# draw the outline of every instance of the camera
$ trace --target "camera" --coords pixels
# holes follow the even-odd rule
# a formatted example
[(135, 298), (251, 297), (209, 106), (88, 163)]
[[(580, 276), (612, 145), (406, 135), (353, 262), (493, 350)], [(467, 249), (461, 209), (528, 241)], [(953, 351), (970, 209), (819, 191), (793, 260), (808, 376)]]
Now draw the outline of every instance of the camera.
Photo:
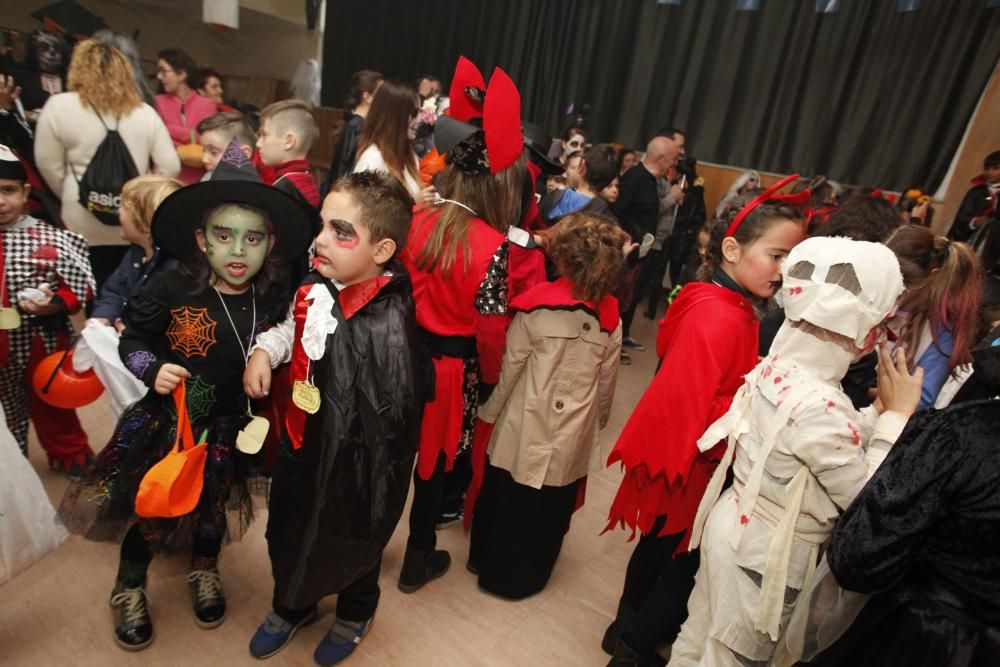
[(679, 158), (677, 166), (677, 171), (681, 174), (687, 177), (687, 182), (692, 183), (697, 177), (696, 168), (697, 162), (696, 158), (688, 156), (690, 157)]

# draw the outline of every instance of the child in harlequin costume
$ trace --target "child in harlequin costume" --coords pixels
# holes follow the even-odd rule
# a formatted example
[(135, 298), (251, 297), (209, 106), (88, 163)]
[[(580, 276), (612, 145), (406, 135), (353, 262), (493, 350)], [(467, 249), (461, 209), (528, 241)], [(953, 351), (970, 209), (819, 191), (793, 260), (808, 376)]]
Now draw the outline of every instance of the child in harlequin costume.
[(512, 80), (500, 69), (495, 70), (487, 89), (476, 67), (462, 57), (453, 80), (450, 115), (440, 117), (434, 129), (438, 150), (446, 155), (449, 165), (442, 175), (443, 197), (427, 208), (417, 208), (401, 259), (412, 277), (418, 325), (434, 371), (433, 395), (425, 406), (414, 484), (414, 497), (409, 519), (410, 533), (398, 585), (402, 592), (413, 592), (449, 569), (450, 554), (436, 548), (435, 528), (442, 511), (447, 473), (453, 466), (456, 455), (471, 446), (481, 386), (495, 384), (499, 375), (507, 318), (509, 246), (504, 233), (519, 220), (523, 173), (519, 94)]
[(336, 664), (350, 655), (371, 628), (380, 594), (378, 582), (382, 553), (403, 511), (419, 437), (422, 385), (419, 370), (420, 345), (409, 276), (395, 258), (409, 231), (412, 200), (400, 182), (389, 175), (368, 171), (346, 175), (334, 183), (321, 209), (322, 229), (316, 240), (316, 269), (300, 287), (286, 322), (259, 337), (244, 379), (249, 395), (260, 398), (270, 390), (271, 368), (291, 361), (292, 396), (286, 419), (287, 438), (281, 445), (270, 492), (267, 540), (275, 584), (272, 610), (251, 640), (250, 653), (259, 659), (269, 657), (283, 648), (301, 626), (316, 619), (318, 602), (328, 595), (338, 595), (335, 620), (313, 655), (320, 665)]
[(775, 195), (776, 191), (794, 179), (789, 177), (761, 194), (753, 192), (740, 196), (724, 217), (714, 223), (706, 262), (699, 281), (685, 286), (669, 309), (657, 336), (657, 352), (662, 364), (622, 432), (610, 456), (609, 465), (621, 461), (626, 473), (610, 510), (608, 529), (620, 524), (642, 533), (629, 562), (616, 618), (606, 632), (601, 646), (614, 656), (610, 665), (661, 664), (656, 647), (673, 641), (686, 614), (686, 606), (697, 565), (697, 554), (685, 553), (697, 506), (722, 453), (722, 448), (700, 453), (695, 444), (707, 427), (727, 409), (742, 380), (757, 362), (759, 307), (776, 293), (781, 281), (780, 262), (802, 237), (797, 210), (788, 204), (801, 204), (808, 195)]
[(469, 568), (477, 573), (480, 588), (505, 598), (519, 599), (542, 591), (550, 576), (588, 473), (603, 467), (597, 435), (609, 417), (616, 382), (621, 341), (621, 327), (617, 301), (611, 294), (625, 260), (622, 250), (628, 236), (610, 220), (584, 214), (571, 214), (552, 230), (546, 246), (562, 277), (554, 282), (538, 284), (510, 301), (514, 315), (506, 340), (506, 349), (499, 381), (487, 402), (479, 408), (479, 418), (495, 426), (489, 444), (483, 484), (472, 523)]
[(5, 146), (0, 145), (0, 294), (0, 394), (9, 428), (23, 452), (27, 453), (28, 422), (30, 417), (51, 465), (77, 475), (92, 453), (75, 411), (54, 407), (42, 401), (31, 388), (33, 369), (46, 356), (67, 346), (72, 332), (67, 315), (78, 312), (84, 302), (92, 298), (95, 285), (89, 262), (86, 242), (80, 235), (55, 228), (23, 213), (30, 189), (24, 164)]
[[(59, 513), (70, 530), (95, 540), (121, 541), (119, 568), (111, 598), (115, 639), (125, 650), (140, 650), (154, 639), (145, 587), (146, 573), (154, 552), (190, 551), (192, 558), (188, 580), (196, 623), (208, 629), (224, 621), (226, 605), (217, 567), (223, 540), (240, 538), (252, 519), (250, 490), (252, 459), (236, 450), (236, 436), (251, 421), (249, 399), (243, 391), (242, 372), (256, 334), (284, 316), (287, 288), (281, 283), (283, 262), (304, 252), (313, 239), (312, 212), (288, 195), (264, 184), (234, 141), (210, 180), (185, 187), (166, 198), (157, 209), (152, 224), (154, 244), (179, 260), (178, 268), (155, 274), (127, 303), (119, 349), (124, 365), (150, 388), (145, 397), (122, 414), (112, 438), (78, 485), (68, 490)], [(204, 486), (194, 511), (174, 519), (138, 517), (135, 512), (136, 492), (144, 474), (172, 448), (178, 421), (171, 393), (183, 379), (186, 384), (186, 403), (193, 430), (207, 441)]]
[[(891, 250), (883, 245), (838, 238), (811, 238), (791, 251), (784, 265), (782, 294), (786, 318), (771, 348), (771, 353), (749, 374), (727, 413), (709, 428), (697, 443), (700, 451), (715, 449), (721, 438), (729, 443), (704, 495), (692, 531), (691, 548), (701, 545), (701, 564), (688, 606), (689, 615), (673, 647), (670, 664), (720, 667), (770, 663), (777, 642), (819, 558), (819, 552), (839, 516), (874, 473), (919, 403), (922, 369), (910, 376), (902, 349), (892, 358), (884, 344), (880, 347), (879, 402), (859, 413), (839, 385), (853, 359), (873, 349), (883, 325), (892, 315), (903, 289), (903, 278)], [(718, 497), (732, 465), (733, 486)]]

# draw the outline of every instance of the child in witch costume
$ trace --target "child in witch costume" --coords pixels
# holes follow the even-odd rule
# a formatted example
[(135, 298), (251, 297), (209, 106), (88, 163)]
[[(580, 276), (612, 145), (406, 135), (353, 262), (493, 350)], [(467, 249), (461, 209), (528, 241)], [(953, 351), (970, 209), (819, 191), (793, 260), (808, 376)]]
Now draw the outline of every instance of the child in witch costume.
[(656, 647), (673, 641), (687, 613), (687, 601), (698, 565), (697, 552), (685, 553), (698, 504), (721, 456), (722, 447), (700, 453), (695, 444), (706, 428), (727, 409), (745, 374), (758, 362), (759, 310), (765, 300), (774, 296), (781, 283), (780, 264), (802, 237), (798, 213), (788, 202), (804, 203), (809, 195), (775, 195), (798, 175), (784, 179), (762, 193), (749, 193), (738, 198), (725, 217), (714, 222), (708, 256), (698, 281), (684, 286), (660, 326), (656, 346), (662, 364), (623, 430), (608, 460), (609, 465), (621, 460), (626, 472), (609, 512), (608, 531), (617, 525), (626, 525), (642, 534), (630, 559), (616, 617), (605, 633), (601, 648), (614, 655), (609, 665), (662, 665)]
[[(282, 263), (305, 252), (313, 237), (312, 213), (289, 195), (261, 183), (251, 164), (234, 141), (210, 180), (182, 188), (164, 200), (155, 213), (152, 226), (154, 244), (179, 259), (178, 268), (154, 275), (128, 302), (119, 349), (124, 365), (151, 389), (144, 398), (123, 413), (111, 439), (79, 484), (69, 489), (59, 512), (68, 528), (93, 540), (121, 541), (121, 557), (111, 602), (115, 617), (114, 640), (127, 651), (143, 649), (154, 639), (145, 586), (146, 573), (154, 552), (188, 551), (192, 554), (189, 583), (196, 623), (206, 629), (223, 622), (226, 609), (217, 560), (224, 539), (239, 539), (253, 517), (250, 493), (251, 459), (236, 450), (237, 435), (251, 422), (250, 406), (242, 384), (242, 370), (256, 335), (283, 316), (287, 288), (281, 284)], [(204, 484), (198, 504), (191, 513), (174, 519), (137, 517), (134, 498), (145, 473), (173, 447), (178, 422), (171, 394), (181, 381), (186, 381), (186, 403), (193, 430), (207, 442)], [(228, 512), (233, 511), (236, 519), (230, 526)]]
[(515, 314), (507, 334), (505, 355), (499, 380), (488, 401), (478, 410), (481, 420), (496, 425), (488, 446), (488, 459), (472, 526), (469, 567), (479, 575), (480, 588), (505, 598), (519, 599), (542, 591), (550, 576), (588, 472), (602, 469), (598, 433), (607, 424), (615, 387), (621, 343), (621, 327), (617, 300), (611, 295), (624, 262), (623, 247), (629, 238), (614, 222), (595, 216), (571, 213), (550, 232), (545, 248), (563, 277), (554, 282), (538, 284), (510, 301)]
[(67, 346), (72, 332), (67, 315), (78, 312), (84, 302), (92, 297), (95, 286), (89, 262), (86, 242), (80, 235), (55, 228), (23, 213), (30, 189), (24, 164), (6, 146), (0, 145), (0, 395), (9, 428), (23, 452), (27, 452), (28, 421), (30, 417), (50, 464), (77, 476), (92, 453), (75, 411), (55, 407), (44, 402), (29, 388), (34, 367), (48, 355)]
[(435, 529), (443, 509), (448, 471), (453, 469), (456, 456), (471, 446), (481, 385), (494, 385), (499, 377), (507, 319), (509, 245), (504, 234), (520, 219), (523, 170), (519, 94), (512, 80), (500, 69), (495, 70), (487, 89), (479, 72), (470, 61), (461, 58), (453, 78), (450, 116), (441, 116), (435, 126), (435, 142), (450, 164), (442, 174), (442, 198), (425, 208), (417, 208), (401, 259), (412, 277), (417, 319), (426, 349), (433, 362), (434, 390), (422, 417), (420, 446), (414, 478), (414, 496), (409, 519), (410, 533), (398, 585), (403, 592), (412, 593), (450, 568), (450, 554), (436, 548)]
[(335, 182), (321, 209), (322, 229), (316, 240), (315, 270), (299, 289), (286, 322), (259, 337), (245, 376), (246, 391), (254, 398), (268, 394), (272, 368), (291, 360), (292, 400), (286, 417), (287, 439), (281, 446), (270, 494), (267, 540), (275, 583), (273, 609), (250, 642), (250, 653), (265, 659), (282, 649), (301, 626), (315, 620), (320, 599), (338, 593), (335, 623), (314, 652), (316, 663), (329, 666), (347, 658), (371, 628), (380, 593), (378, 583), (383, 551), (403, 511), (419, 437), (422, 400), (418, 377), (419, 343), (411, 285), (407, 271), (394, 260), (409, 231), (412, 200), (397, 179), (371, 171), (346, 175)]

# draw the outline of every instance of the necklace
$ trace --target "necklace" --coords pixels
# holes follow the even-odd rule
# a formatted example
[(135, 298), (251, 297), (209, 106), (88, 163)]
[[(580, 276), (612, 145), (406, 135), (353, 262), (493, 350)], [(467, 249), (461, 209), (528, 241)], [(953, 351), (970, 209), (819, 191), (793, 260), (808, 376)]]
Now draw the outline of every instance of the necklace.
[[(245, 346), (228, 308), (222, 295), (217, 288), (213, 285), (213, 289), (216, 293), (218, 297), (237, 340), (244, 358), (245, 367), (249, 359), (249, 344)], [(256, 312), (255, 289), (251, 283), (252, 324), (250, 334), (250, 340), (252, 341), (253, 335), (256, 329)]]
[[(258, 453), (264, 444), (269, 428), (269, 423), (266, 418), (252, 415), (249, 395), (247, 397), (247, 409), (246, 413), (250, 420), (238, 434), (236, 440), (236, 446), (239, 451), (250, 455)], [(248, 344), (244, 346), (243, 341), (222, 295), (217, 288), (213, 287), (225, 312), (236, 337), (244, 358), (245, 369), (249, 361), (249, 352), (256, 329), (256, 303), (254, 286), (251, 282), (252, 324)]]

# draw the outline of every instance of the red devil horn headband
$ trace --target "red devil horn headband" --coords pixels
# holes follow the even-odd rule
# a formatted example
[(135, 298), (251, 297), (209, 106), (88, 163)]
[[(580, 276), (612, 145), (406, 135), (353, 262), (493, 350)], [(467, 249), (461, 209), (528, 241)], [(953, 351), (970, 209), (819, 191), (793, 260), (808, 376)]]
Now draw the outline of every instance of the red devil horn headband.
[(782, 179), (768, 188), (741, 209), (726, 231), (725, 237), (733, 237), (746, 217), (756, 208), (768, 200), (777, 200), (792, 206), (801, 206), (808, 202), (811, 196), (811, 191), (805, 189), (797, 193), (782, 195), (773, 194), (801, 177), (800, 174), (792, 174)]
[(449, 115), (458, 121), (467, 122), (471, 119), (483, 115), (483, 96), (486, 86), (483, 76), (475, 64), (464, 56), (460, 56), (451, 83), (449, 95)]

